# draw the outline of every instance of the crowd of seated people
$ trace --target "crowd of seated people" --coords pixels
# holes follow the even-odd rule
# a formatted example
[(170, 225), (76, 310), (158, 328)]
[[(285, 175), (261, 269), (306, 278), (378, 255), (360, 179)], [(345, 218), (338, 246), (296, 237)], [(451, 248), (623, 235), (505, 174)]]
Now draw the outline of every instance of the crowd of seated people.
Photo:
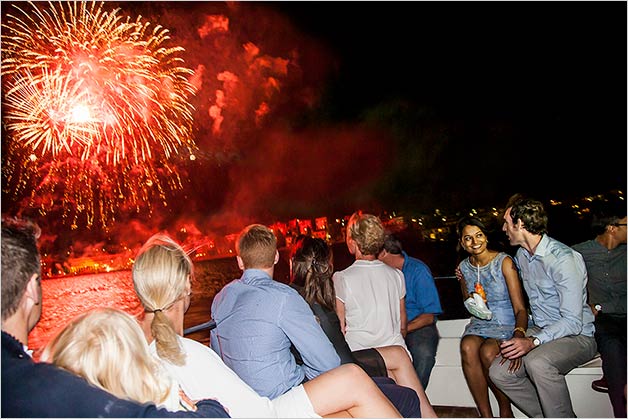
[[(326, 241), (305, 236), (298, 239), (290, 251), (290, 285), (273, 280), (274, 267), (279, 260), (276, 237), (268, 227), (251, 223), (240, 232), (236, 244), (236, 258), (243, 275), (225, 285), (213, 299), (211, 312), (215, 325), (208, 346), (183, 336), (183, 318), (190, 305), (194, 266), (187, 252), (167, 234), (150, 236), (137, 254), (132, 269), (133, 287), (145, 311), (138, 319), (114, 308), (99, 308), (80, 315), (63, 328), (46, 346), (40, 362), (33, 362), (28, 351), (28, 333), (39, 321), (42, 303), (40, 258), (37, 249), (37, 226), (22, 220), (2, 218), (2, 381), (2, 416), (205, 417), (436, 417), (406, 346), (405, 286), (403, 272), (380, 261), (386, 232), (377, 216), (355, 212), (347, 228), (347, 248), (356, 257), (352, 267), (334, 272), (332, 252)], [(543, 258), (571, 277), (586, 278), (586, 268), (580, 254), (546, 235), (546, 213), (538, 201), (516, 196), (508, 203), (503, 229), (512, 244), (521, 246), (516, 255), (494, 268), (506, 277), (506, 284), (487, 283), (489, 308), (497, 310), (497, 286), (512, 301), (507, 333), (488, 333), (484, 319), (474, 320), (460, 349), (464, 359), (477, 363), (477, 371), (468, 366), (464, 372), (482, 416), (493, 416), (484, 396), (489, 385), (499, 397), (501, 416), (512, 416), (510, 401), (530, 416), (574, 417), (569, 398), (556, 382), (546, 378), (553, 370), (563, 377), (575, 366), (592, 358), (596, 353), (591, 310), (587, 302), (585, 280), (570, 285), (561, 282), (562, 275), (542, 274), (534, 262)], [(498, 253), (487, 249), (482, 224), (473, 219), (460, 224), (460, 243), (469, 254), (468, 267), (461, 263), (458, 276), (467, 295), (478, 290), (466, 284), (486, 264), (487, 269)], [(569, 365), (558, 365), (552, 354), (562, 353), (564, 347), (570, 347)], [(527, 292), (532, 311), (530, 323), (524, 314), (521, 286)], [(539, 287), (552, 290), (540, 296)]]

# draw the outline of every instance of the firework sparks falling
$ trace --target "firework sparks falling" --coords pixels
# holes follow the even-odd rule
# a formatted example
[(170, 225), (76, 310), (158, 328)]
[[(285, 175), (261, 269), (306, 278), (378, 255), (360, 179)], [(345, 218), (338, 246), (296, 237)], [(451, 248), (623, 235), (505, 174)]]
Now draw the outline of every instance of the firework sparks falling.
[(30, 3), (23, 9), (15, 5), (2, 24), (2, 64), (3, 118), (8, 135), (3, 164), (3, 187), (16, 195), (29, 195), (29, 206), (45, 214), (56, 207), (63, 207), (63, 215), (76, 228), (82, 213), (88, 227), (98, 218), (104, 227), (121, 207), (138, 211), (150, 207), (154, 197), (166, 204), (167, 191), (182, 187), (176, 159), (183, 157), (193, 160), (196, 146), (192, 138), (192, 107), (188, 100), (196, 91), (187, 80), (192, 74), (179, 55), (184, 48), (168, 45), (168, 30), (141, 20), (141, 16), (134, 21), (118, 14), (119, 10), (105, 11), (103, 2), (60, 2), (43, 4)]

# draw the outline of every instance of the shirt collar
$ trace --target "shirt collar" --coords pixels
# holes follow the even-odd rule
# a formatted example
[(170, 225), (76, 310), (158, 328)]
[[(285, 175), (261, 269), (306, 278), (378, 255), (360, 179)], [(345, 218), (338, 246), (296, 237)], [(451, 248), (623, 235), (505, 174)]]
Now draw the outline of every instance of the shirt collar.
[(523, 252), (525, 253), (529, 261), (530, 260), (536, 257), (544, 257), (548, 252), (549, 239), (547, 235), (543, 234), (541, 239), (539, 243), (535, 249), (534, 254), (530, 254), (527, 250), (525, 251)]
[(251, 283), (260, 280), (273, 280), (268, 273), (263, 270), (259, 269), (245, 269), (241, 278), (244, 283)]

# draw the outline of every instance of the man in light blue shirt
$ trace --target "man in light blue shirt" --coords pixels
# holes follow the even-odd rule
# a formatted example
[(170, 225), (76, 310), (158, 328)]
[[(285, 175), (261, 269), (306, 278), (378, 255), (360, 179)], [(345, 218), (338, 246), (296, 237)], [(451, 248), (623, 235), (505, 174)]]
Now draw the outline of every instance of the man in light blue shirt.
[(422, 385), (427, 388), (432, 369), (435, 364), (435, 358), (440, 337), (436, 326), (437, 316), (442, 313), (440, 300), (433, 276), (428, 266), (422, 261), (409, 255), (403, 250), (401, 242), (395, 235), (388, 233), (385, 238), (383, 249), (377, 258), (390, 266), (401, 270), (404, 275), (406, 290), (405, 302), (407, 319), (407, 333), (405, 337), (406, 344), (412, 355), (413, 364)]
[(501, 355), (508, 359), (523, 357), (524, 368), (509, 373), (507, 363), (502, 362), (502, 357), (498, 356), (490, 367), (489, 374), (492, 381), (499, 388), (529, 417), (575, 417), (565, 377), (572, 369), (590, 360), (596, 355), (597, 348), (594, 336), (594, 316), (587, 302), (587, 271), (582, 256), (571, 248), (547, 235), (547, 216), (542, 202), (515, 196), (510, 201), (505, 211), (503, 229), (512, 245), (519, 245), (515, 258), (519, 273), (528, 296), (533, 323), (530, 323), (525, 338), (512, 338), (501, 343)]
[[(307, 302), (290, 286), (273, 280), (272, 274), (279, 257), (275, 242), (267, 244), (269, 256), (261, 257), (262, 252), (253, 252), (249, 249), (238, 249), (238, 263), (243, 272), (243, 276), (226, 285), (215, 297), (212, 304), (212, 317), (218, 326), (211, 332), (211, 347), (222, 357), (223, 361), (260, 395), (274, 399), (300, 384), (340, 365), (339, 356), (316, 320)], [(298, 365), (290, 350), (292, 343), (303, 359), (303, 365)], [(266, 232), (270, 238), (272, 232), (263, 226), (256, 226), (261, 231), (252, 233), (262, 235)]]

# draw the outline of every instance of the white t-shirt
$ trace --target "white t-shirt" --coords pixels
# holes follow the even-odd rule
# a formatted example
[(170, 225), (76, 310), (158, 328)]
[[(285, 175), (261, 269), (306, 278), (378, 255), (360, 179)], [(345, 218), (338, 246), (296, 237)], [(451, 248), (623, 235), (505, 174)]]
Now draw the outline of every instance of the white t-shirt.
[[(212, 349), (194, 340), (178, 336), (180, 344), (187, 356), (185, 365), (181, 366), (174, 365), (167, 361), (161, 360), (163, 365), (176, 380), (187, 395), (191, 400), (210, 399), (215, 399), (223, 405), (231, 417), (236, 418), (319, 417), (314, 411), (310, 401), (302, 385), (294, 388), (285, 394), (273, 400), (260, 396), (237, 375), (234, 371), (230, 369)], [(154, 340), (150, 345), (151, 352), (156, 355), (156, 348)]]
[(400, 301), (406, 294), (404, 275), (400, 270), (393, 268), (378, 260), (371, 261), (363, 260), (356, 260), (353, 264), (344, 270), (335, 272), (333, 278), (336, 296), (345, 306), (346, 333), (345, 338), (352, 351), (394, 345), (399, 345), (407, 349), (404, 338), (401, 333), (401, 314)]

